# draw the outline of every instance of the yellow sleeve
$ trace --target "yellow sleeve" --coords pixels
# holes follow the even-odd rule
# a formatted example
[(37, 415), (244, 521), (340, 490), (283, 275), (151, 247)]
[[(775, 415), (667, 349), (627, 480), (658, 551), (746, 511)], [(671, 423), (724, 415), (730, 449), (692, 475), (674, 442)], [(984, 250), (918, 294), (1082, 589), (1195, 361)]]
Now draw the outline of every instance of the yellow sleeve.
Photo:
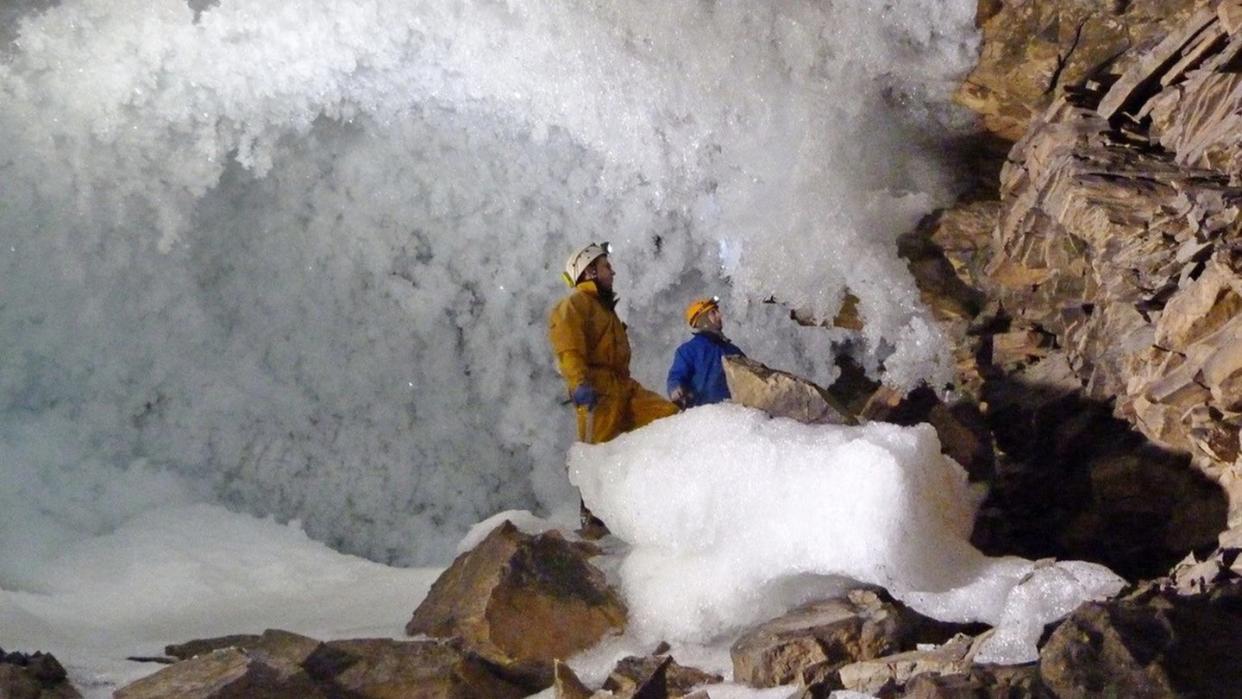
[(587, 380), (587, 372), (585, 326), (585, 318), (574, 305), (571, 298), (566, 298), (555, 306), (549, 318), (549, 338), (560, 373), (565, 378), (568, 388), (572, 390)]

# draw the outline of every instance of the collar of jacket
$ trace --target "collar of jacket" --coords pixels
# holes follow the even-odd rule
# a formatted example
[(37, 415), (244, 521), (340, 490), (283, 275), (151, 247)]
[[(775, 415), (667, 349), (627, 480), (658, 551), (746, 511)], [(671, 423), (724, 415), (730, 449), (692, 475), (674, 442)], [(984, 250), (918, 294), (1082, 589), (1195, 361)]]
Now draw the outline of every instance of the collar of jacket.
[(584, 293), (592, 297), (611, 310), (615, 307), (619, 299), (615, 293), (611, 294), (609, 299), (605, 300), (594, 280), (585, 280), (576, 284), (575, 289)]
[(730, 343), (730, 340), (720, 332), (712, 329), (705, 328), (693, 330), (693, 334), (705, 336), (719, 343)]

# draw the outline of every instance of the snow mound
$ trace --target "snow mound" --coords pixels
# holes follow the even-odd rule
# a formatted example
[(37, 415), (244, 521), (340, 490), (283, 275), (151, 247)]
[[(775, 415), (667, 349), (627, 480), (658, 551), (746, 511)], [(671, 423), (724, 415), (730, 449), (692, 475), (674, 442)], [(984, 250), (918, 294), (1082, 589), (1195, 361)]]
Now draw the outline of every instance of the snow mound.
[(1039, 564), (1015, 557), (988, 558), (968, 543), (978, 499), (960, 466), (940, 453), (940, 442), (931, 426), (902, 427), (878, 422), (859, 427), (809, 426), (724, 403), (691, 410), (602, 445), (576, 445), (570, 450), (569, 471), (589, 507), (633, 548), (620, 567), (622, 587), (631, 611), (631, 623), (655, 637), (699, 641), (714, 639), (831, 592), (851, 580), (880, 585), (921, 612), (946, 621), (982, 621), (998, 628), (979, 653), (989, 662), (1012, 663), (1033, 659), (1040, 628), (1085, 601), (1114, 594), (1125, 582), (1102, 566), (1079, 562)]

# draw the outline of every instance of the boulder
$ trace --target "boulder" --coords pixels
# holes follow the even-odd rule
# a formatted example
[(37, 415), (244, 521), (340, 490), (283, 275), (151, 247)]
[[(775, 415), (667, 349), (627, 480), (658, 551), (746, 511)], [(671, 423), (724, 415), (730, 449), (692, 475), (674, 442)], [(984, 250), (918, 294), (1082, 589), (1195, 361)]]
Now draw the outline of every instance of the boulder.
[(114, 695), (118, 699), (166, 699), (171, 696), (183, 699), (278, 699), (295, 696), (311, 699), (328, 696), (300, 666), (283, 659), (258, 653), (251, 653), (235, 648), (225, 648), (198, 655), (188, 660), (176, 663), (118, 690)]
[(257, 651), (280, 658), (297, 665), (303, 664), (309, 656), (319, 648), (321, 642), (315, 639), (279, 629), (269, 629), (260, 634), (240, 634), (204, 639), (198, 639), (179, 644), (165, 646), (165, 655), (181, 660), (185, 660), (221, 649), (236, 648), (245, 651)]
[(259, 642), (261, 636), (257, 634), (235, 634), (225, 636), (202, 639), (196, 639), (176, 644), (167, 645), (164, 650), (165, 655), (180, 660), (187, 660), (196, 656), (227, 648), (241, 648), (250, 647)]
[(770, 368), (757, 361), (741, 356), (725, 356), (723, 360), (725, 375), (733, 402), (749, 407), (762, 410), (775, 417), (785, 417), (809, 424), (853, 425), (857, 423), (856, 419), (826, 390), (807, 380), (786, 372)]
[(604, 574), (590, 564), (582, 552), (553, 531), (536, 536), (526, 535), (506, 521), (469, 552), (460, 555), (435, 583), (406, 626), (406, 633), (458, 638), (468, 648), (535, 692), (553, 683), (553, 664), (593, 645), (606, 634), (624, 629), (627, 610), (615, 592), (608, 587)]
[(719, 683), (724, 680), (721, 676), (678, 664), (670, 655), (641, 657), (630, 656), (620, 660), (602, 687), (619, 696), (658, 696), (673, 699), (690, 696), (695, 688), (702, 685)]
[(39, 682), (29, 673), (19, 666), (8, 664), (0, 664), (0, 697), (7, 699), (39, 699), (42, 694), (42, 688)]
[(917, 675), (907, 682), (899, 695), (904, 699), (1026, 699), (1046, 696), (1039, 679), (1038, 667), (1032, 664), (1017, 666), (973, 666), (969, 672), (962, 674), (939, 675), (927, 673)]
[(6, 653), (0, 648), (0, 699), (77, 699), (82, 695), (68, 682), (66, 671), (56, 658), (48, 653), (36, 652), (29, 654), (18, 652)]
[(731, 647), (734, 681), (754, 687), (772, 687), (799, 682), (810, 685), (828, 676), (846, 664), (890, 655), (913, 648), (918, 641), (942, 641), (952, 635), (947, 626), (918, 614), (890, 598), (881, 590), (857, 589), (840, 598), (818, 601), (800, 607), (779, 618), (763, 623), (740, 637)]
[(1041, 651), (1039, 664), (1042, 681), (1056, 696), (1095, 696), (1106, 695), (1136, 697), (1211, 696), (1235, 696), (1242, 681), (1242, 609), (1242, 587), (1234, 584), (1203, 595), (1180, 596), (1170, 592), (1156, 592), (1137, 597), (1083, 605), (1053, 632)]
[(313, 672), (321, 672), (321, 681), (328, 682), (329, 696), (344, 696), (353, 699), (386, 699), (392, 697), (415, 697), (430, 699), (519, 699), (527, 695), (528, 691), (495, 675), (487, 663), (451, 644), (435, 642), (399, 641), (388, 639), (355, 639), (327, 642), (321, 656), (308, 660), (308, 668)]
[(925, 650), (915, 650), (852, 663), (843, 666), (836, 672), (843, 689), (871, 694), (878, 693), (881, 689), (902, 686), (916, 675), (923, 673), (942, 675), (964, 674), (969, 671), (979, 643), (986, 635), (975, 639), (960, 633), (943, 645)]
[[(494, 674), (490, 665), (453, 644), (433, 641), (397, 641), (389, 639), (355, 639), (323, 643), (307, 637), (271, 629), (260, 635), (239, 635), (180, 644), (179, 648), (199, 649), (195, 655), (120, 689), (115, 696), (121, 699), (168, 697), (237, 698), (248, 697), (349, 697), (353, 699), (383, 699), (400, 695), (429, 699), (518, 699), (530, 693), (525, 688), (514, 685)], [(201, 650), (213, 645), (220, 646), (213, 650)]]

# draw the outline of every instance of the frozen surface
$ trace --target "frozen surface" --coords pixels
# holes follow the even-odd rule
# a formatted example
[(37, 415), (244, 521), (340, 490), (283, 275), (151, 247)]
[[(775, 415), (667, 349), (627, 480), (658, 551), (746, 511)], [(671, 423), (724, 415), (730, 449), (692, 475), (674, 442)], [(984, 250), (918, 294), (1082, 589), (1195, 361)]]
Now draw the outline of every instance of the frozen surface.
[[(0, 357), (0, 535), (22, 542), (23, 557), (0, 559), (0, 586), (18, 587), (45, 553), (103, 534), (174, 495), (302, 522), (309, 535), (334, 547), (387, 562), (444, 562), (469, 525), (500, 509), (556, 507), (572, 499), (561, 458), (572, 431), (543, 335), (547, 309), (559, 294), (558, 268), (570, 249), (589, 240), (611, 239), (640, 380), (658, 386), (682, 330), (679, 312), (692, 295), (723, 294), (730, 333), (750, 355), (826, 382), (833, 348), (849, 347), (894, 385), (946, 378), (946, 353), (895, 253), (894, 237), (954, 191), (944, 146), (963, 126), (947, 97), (974, 57), (974, 0), (712, 3), (688, 0), (589, 1), (226, 0), (188, 4), (182, 0), (14, 0), (0, 15)], [(791, 326), (784, 306), (762, 303), (768, 296), (830, 316), (847, 286), (861, 297), (868, 330), (862, 338)], [(112, 484), (129, 479), (140, 487), (117, 493)]]
[(941, 454), (935, 432), (928, 424), (910, 428), (878, 423), (857, 427), (809, 426), (730, 404), (696, 408), (600, 446), (575, 444), (570, 453), (570, 479), (581, 488), (586, 504), (632, 547), (618, 569), (634, 632), (646, 640), (671, 639), (707, 643), (841, 588), (841, 578), (880, 585), (922, 613), (947, 621), (982, 621), (998, 628), (981, 650), (981, 659), (1001, 663), (1024, 662), (1036, 658), (1035, 642), (1045, 624), (1063, 616), (1083, 601), (1104, 598), (1119, 591), (1125, 581), (1101, 566), (1084, 562), (1037, 563), (1014, 557), (988, 558), (968, 543), (978, 496), (969, 488), (963, 468)]
[(127, 662), (126, 656), (160, 656), (167, 644), (202, 638), (280, 628), (322, 639), (369, 637), (403, 638), (403, 625), (442, 569), (397, 569), (333, 551), (309, 538), (296, 524), (283, 525), (204, 504), (152, 510), (131, 520), (110, 534), (70, 545), (41, 567), (37, 578), (26, 581), (25, 592), (0, 587), (0, 643), (6, 650), (51, 651), (67, 668), (72, 682), (89, 698), (110, 696), (113, 689), (162, 668), (159, 664)]

